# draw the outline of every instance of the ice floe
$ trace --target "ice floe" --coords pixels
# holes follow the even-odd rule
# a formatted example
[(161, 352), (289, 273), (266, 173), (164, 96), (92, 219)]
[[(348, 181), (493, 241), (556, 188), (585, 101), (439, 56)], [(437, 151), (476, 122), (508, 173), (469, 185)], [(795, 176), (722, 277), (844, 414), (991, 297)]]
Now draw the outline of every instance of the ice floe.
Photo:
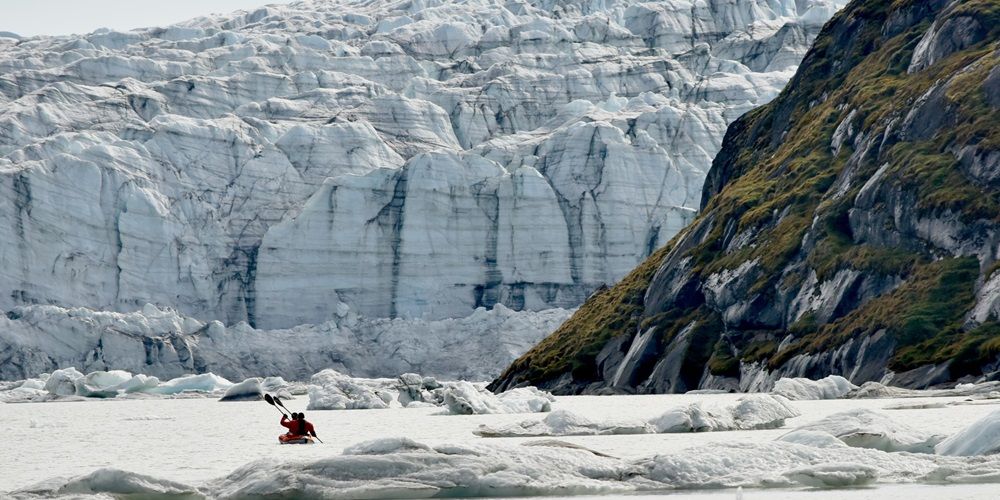
[(933, 450), (940, 455), (964, 456), (991, 455), (1000, 452), (1000, 409), (987, 415), (937, 444)]
[(750, 394), (742, 398), (733, 406), (713, 407), (699, 402), (669, 410), (650, 422), (657, 432), (663, 433), (766, 429), (782, 427), (786, 419), (801, 415), (786, 399), (780, 396), (757, 394)]
[(308, 384), (290, 383), (279, 377), (254, 377), (235, 383), (213, 373), (190, 374), (162, 382), (155, 377), (121, 371), (97, 371), (84, 375), (74, 368), (66, 368), (23, 381), (6, 384), (0, 391), (0, 402), (39, 402), (94, 398), (217, 397), (222, 401), (260, 400), (265, 392), (286, 398), (308, 393), (310, 410), (383, 409), (393, 407), (444, 407), (447, 414), (522, 413), (546, 412), (551, 410), (553, 395), (532, 387), (520, 388), (498, 394), (486, 390), (484, 385), (465, 381), (439, 382), (436, 378), (407, 373), (395, 378), (367, 378), (353, 377), (331, 369), (314, 374)]
[(788, 487), (845, 487), (884, 483), (946, 483), (1000, 482), (1000, 459), (993, 457), (954, 457), (913, 453), (893, 453), (872, 449), (844, 447), (818, 447), (783, 441), (715, 443), (633, 459), (619, 459), (573, 444), (554, 440), (538, 441), (523, 445), (429, 444), (402, 437), (388, 437), (347, 446), (342, 453), (315, 460), (286, 461), (266, 458), (246, 464), (226, 476), (194, 486), (114, 469), (103, 469), (71, 479), (53, 479), (11, 493), (15, 496), (51, 497), (81, 495), (187, 496), (191, 498), (402, 498), (614, 494), (677, 489), (698, 489)]
[(446, 385), (443, 390), (444, 405), (450, 413), (459, 415), (480, 414), (511, 413), (530, 413), (551, 411), (551, 402), (555, 401), (552, 395), (533, 387), (517, 388), (499, 394), (495, 394), (482, 387), (463, 380)]
[(263, 399), (262, 379), (258, 378), (249, 378), (228, 388), (220, 399), (220, 401), (251, 401)]
[(527, 420), (517, 423), (500, 426), (481, 425), (474, 433), (483, 437), (528, 437), (551, 436), (606, 435), (635, 434), (647, 434), (657, 432), (647, 421), (597, 422), (578, 414), (565, 410), (555, 410), (540, 420)]
[(782, 427), (786, 419), (801, 415), (784, 397), (759, 394), (743, 396), (735, 405), (714, 407), (699, 403), (695, 403), (670, 409), (662, 415), (647, 421), (594, 421), (583, 416), (564, 410), (556, 410), (541, 420), (527, 420), (517, 423), (499, 426), (481, 425), (474, 433), (484, 437), (603, 435), (669, 433), (739, 430), (768, 429)]
[(0, 402), (29, 402), (62, 401), (87, 398), (147, 397), (151, 396), (166, 397), (195, 394), (212, 395), (220, 395), (235, 384), (212, 373), (186, 375), (162, 382), (156, 377), (116, 370), (112, 371), (96, 371), (84, 375), (74, 368), (66, 368), (23, 381), (11, 389), (0, 391)]
[(835, 375), (831, 375), (817, 381), (805, 378), (781, 378), (775, 383), (770, 393), (783, 396), (791, 400), (812, 400), (835, 399), (843, 397), (858, 387), (843, 377)]
[(954, 388), (944, 389), (932, 389), (918, 390), (890, 386), (877, 382), (867, 382), (849, 393), (847, 397), (857, 399), (880, 398), (905, 398), (928, 397), (970, 397), (980, 399), (995, 399), (1000, 398), (1000, 381), (986, 381), (988, 382), (957, 384)]
[(364, 379), (351, 377), (331, 369), (327, 369), (316, 374), (311, 378), (308, 391), (309, 397), (308, 410), (373, 409), (384, 409), (390, 406), (393, 396), (387, 389), (390, 383), (389, 379)]
[[(944, 436), (930, 435), (894, 420), (888, 416), (868, 409), (854, 409), (836, 413), (813, 423), (798, 427), (794, 432), (810, 431), (816, 433), (825, 433), (839, 440), (850, 447), (875, 449), (890, 452), (904, 451), (919, 453), (934, 453), (935, 446), (944, 439)], [(803, 442), (797, 437), (786, 441)]]

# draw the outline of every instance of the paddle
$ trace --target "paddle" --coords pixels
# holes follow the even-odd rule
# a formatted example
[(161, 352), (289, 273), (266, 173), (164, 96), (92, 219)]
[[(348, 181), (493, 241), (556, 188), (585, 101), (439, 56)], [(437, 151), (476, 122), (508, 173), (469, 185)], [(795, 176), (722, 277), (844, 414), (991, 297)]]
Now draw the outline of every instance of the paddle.
[[(283, 415), (287, 416), (287, 414), (281, 409), (285, 407), (280, 404), (280, 400), (277, 399), (268, 394), (265, 394), (264, 398), (266, 402), (277, 409)], [(280, 409), (278, 405), (281, 405)]]
[[(288, 409), (284, 406), (279, 397), (275, 396), (273, 399), (274, 403), (275, 403), (282, 408), (283, 408)], [(321, 443), (323, 443), (323, 441), (319, 438), (315, 436), (312, 437)]]

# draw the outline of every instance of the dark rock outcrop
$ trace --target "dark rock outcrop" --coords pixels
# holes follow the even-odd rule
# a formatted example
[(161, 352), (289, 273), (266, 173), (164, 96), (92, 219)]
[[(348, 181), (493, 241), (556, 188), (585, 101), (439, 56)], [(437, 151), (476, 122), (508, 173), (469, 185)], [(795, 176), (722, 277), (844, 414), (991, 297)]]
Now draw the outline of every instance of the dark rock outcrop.
[(588, 301), (572, 320), (512, 365), (491, 387), (498, 390), (531, 383), (559, 393), (642, 392), (681, 392), (692, 389), (767, 390), (778, 377), (843, 375), (855, 383), (876, 380), (913, 388), (992, 377), (1000, 365), (1000, 10), (994, 0), (877, 2), (857, 0), (828, 23), (786, 89), (771, 103), (748, 113), (732, 124), (704, 185), (701, 214), (688, 228), (615, 287)]

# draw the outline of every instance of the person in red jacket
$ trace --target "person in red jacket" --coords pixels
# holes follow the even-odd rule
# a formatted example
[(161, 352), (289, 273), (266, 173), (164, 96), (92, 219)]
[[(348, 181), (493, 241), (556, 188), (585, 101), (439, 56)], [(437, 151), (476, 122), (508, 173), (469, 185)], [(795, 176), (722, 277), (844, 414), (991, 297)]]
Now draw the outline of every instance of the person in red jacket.
[(296, 439), (308, 436), (317, 437), (313, 424), (305, 420), (304, 413), (292, 413), (292, 418), (290, 419), (283, 414), (280, 423), (280, 424), (288, 429), (288, 433), (285, 435), (287, 440)]

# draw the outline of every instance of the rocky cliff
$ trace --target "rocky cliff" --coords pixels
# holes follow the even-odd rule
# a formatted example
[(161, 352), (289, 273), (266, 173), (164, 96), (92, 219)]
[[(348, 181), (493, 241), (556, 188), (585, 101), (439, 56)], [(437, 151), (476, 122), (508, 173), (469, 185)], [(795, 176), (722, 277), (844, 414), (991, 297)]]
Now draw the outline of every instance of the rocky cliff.
[(81, 306), (95, 310), (136, 311), (149, 302), (197, 319), (273, 329), (333, 320), (339, 302), (368, 317), (439, 318), (468, 316), (478, 307), (503, 303), (516, 310), (576, 306), (597, 286), (617, 280), (694, 218), (703, 180), (729, 121), (777, 95), (839, 0), (682, 1), (655, 3), (627, 1), (369, 1), (309, 1), (132, 32), (100, 31), (82, 36), (22, 38), (0, 36), (0, 311), (28, 305)]
[(787, 88), (770, 104), (746, 114), (730, 126), (703, 188), (701, 213), (695, 221), (616, 286), (594, 294), (569, 322), (510, 367), (492, 387), (510, 387), (528, 382), (561, 392), (681, 392), (693, 389), (768, 390), (776, 377), (842, 375), (857, 383), (876, 379), (911, 388), (996, 375), (1000, 362), (1000, 59), (1000, 4), (993, 0), (887, 2), (855, 0), (826, 25)]

